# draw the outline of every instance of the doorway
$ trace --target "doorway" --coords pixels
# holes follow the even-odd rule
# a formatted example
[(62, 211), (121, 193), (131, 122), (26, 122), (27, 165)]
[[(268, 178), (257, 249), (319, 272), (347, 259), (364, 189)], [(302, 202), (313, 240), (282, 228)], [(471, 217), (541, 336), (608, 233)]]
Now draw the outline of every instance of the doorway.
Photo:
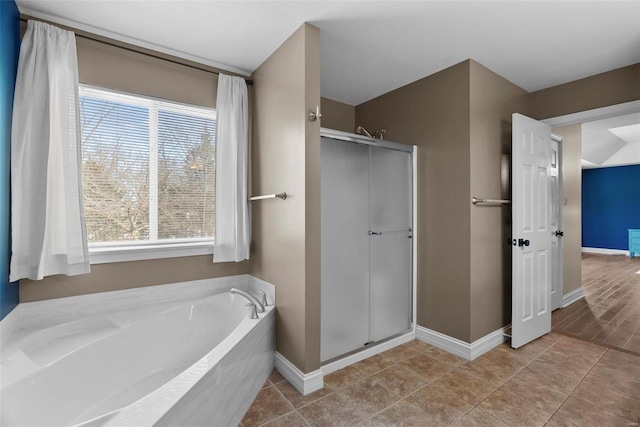
[[(564, 254), (570, 265), (565, 270), (566, 283), (564, 308), (553, 313), (553, 330), (572, 335), (590, 341), (628, 351), (640, 352), (640, 308), (638, 304), (640, 288), (640, 260), (628, 256), (628, 228), (640, 227), (640, 206), (633, 203), (640, 197), (640, 179), (640, 101), (628, 103), (547, 120), (557, 132), (569, 135), (569, 149), (574, 150), (577, 143), (579, 152), (573, 154), (575, 170), (570, 173), (569, 194), (569, 215), (573, 216), (569, 225), (577, 228), (578, 237)], [(581, 196), (576, 207), (576, 195)], [(578, 298), (566, 298), (573, 293)]]

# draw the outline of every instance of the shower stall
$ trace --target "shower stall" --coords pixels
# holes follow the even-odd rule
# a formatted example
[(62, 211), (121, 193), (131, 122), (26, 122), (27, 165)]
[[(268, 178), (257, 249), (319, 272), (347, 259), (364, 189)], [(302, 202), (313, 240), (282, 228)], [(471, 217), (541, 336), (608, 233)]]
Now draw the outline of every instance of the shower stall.
[(321, 361), (326, 362), (380, 341), (408, 331), (411, 327), (412, 299), (412, 211), (412, 146), (322, 128), (321, 132), (322, 242), (321, 257)]

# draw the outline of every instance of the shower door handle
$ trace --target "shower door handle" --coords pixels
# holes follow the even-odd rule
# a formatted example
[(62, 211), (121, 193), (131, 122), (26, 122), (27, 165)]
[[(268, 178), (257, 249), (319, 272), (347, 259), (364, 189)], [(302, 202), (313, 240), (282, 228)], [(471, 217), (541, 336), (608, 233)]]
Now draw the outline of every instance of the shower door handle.
[(371, 236), (372, 235), (381, 235), (382, 233), (383, 232), (370, 231), (367, 233)]

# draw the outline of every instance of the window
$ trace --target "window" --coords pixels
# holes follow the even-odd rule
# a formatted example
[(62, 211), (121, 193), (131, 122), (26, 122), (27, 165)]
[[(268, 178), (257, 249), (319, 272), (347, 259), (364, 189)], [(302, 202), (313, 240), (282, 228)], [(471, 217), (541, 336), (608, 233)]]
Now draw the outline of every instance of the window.
[[(85, 220), (92, 262), (104, 262), (210, 253), (213, 245), (215, 217), (215, 146), (216, 116), (214, 110), (89, 87), (80, 86), (80, 117), (82, 141), (82, 164)], [(207, 248), (199, 251), (193, 248)]]

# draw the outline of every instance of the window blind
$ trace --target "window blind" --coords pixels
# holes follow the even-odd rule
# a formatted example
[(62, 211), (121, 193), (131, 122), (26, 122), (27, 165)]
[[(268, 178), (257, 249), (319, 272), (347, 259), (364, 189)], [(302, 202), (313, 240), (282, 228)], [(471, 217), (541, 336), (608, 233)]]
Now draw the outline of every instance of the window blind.
[(80, 115), (82, 142), (84, 208), (88, 239), (91, 244), (114, 244), (169, 243), (213, 238), (215, 219), (215, 141), (216, 123), (214, 110), (155, 99), (114, 92), (85, 86), (80, 87)]

